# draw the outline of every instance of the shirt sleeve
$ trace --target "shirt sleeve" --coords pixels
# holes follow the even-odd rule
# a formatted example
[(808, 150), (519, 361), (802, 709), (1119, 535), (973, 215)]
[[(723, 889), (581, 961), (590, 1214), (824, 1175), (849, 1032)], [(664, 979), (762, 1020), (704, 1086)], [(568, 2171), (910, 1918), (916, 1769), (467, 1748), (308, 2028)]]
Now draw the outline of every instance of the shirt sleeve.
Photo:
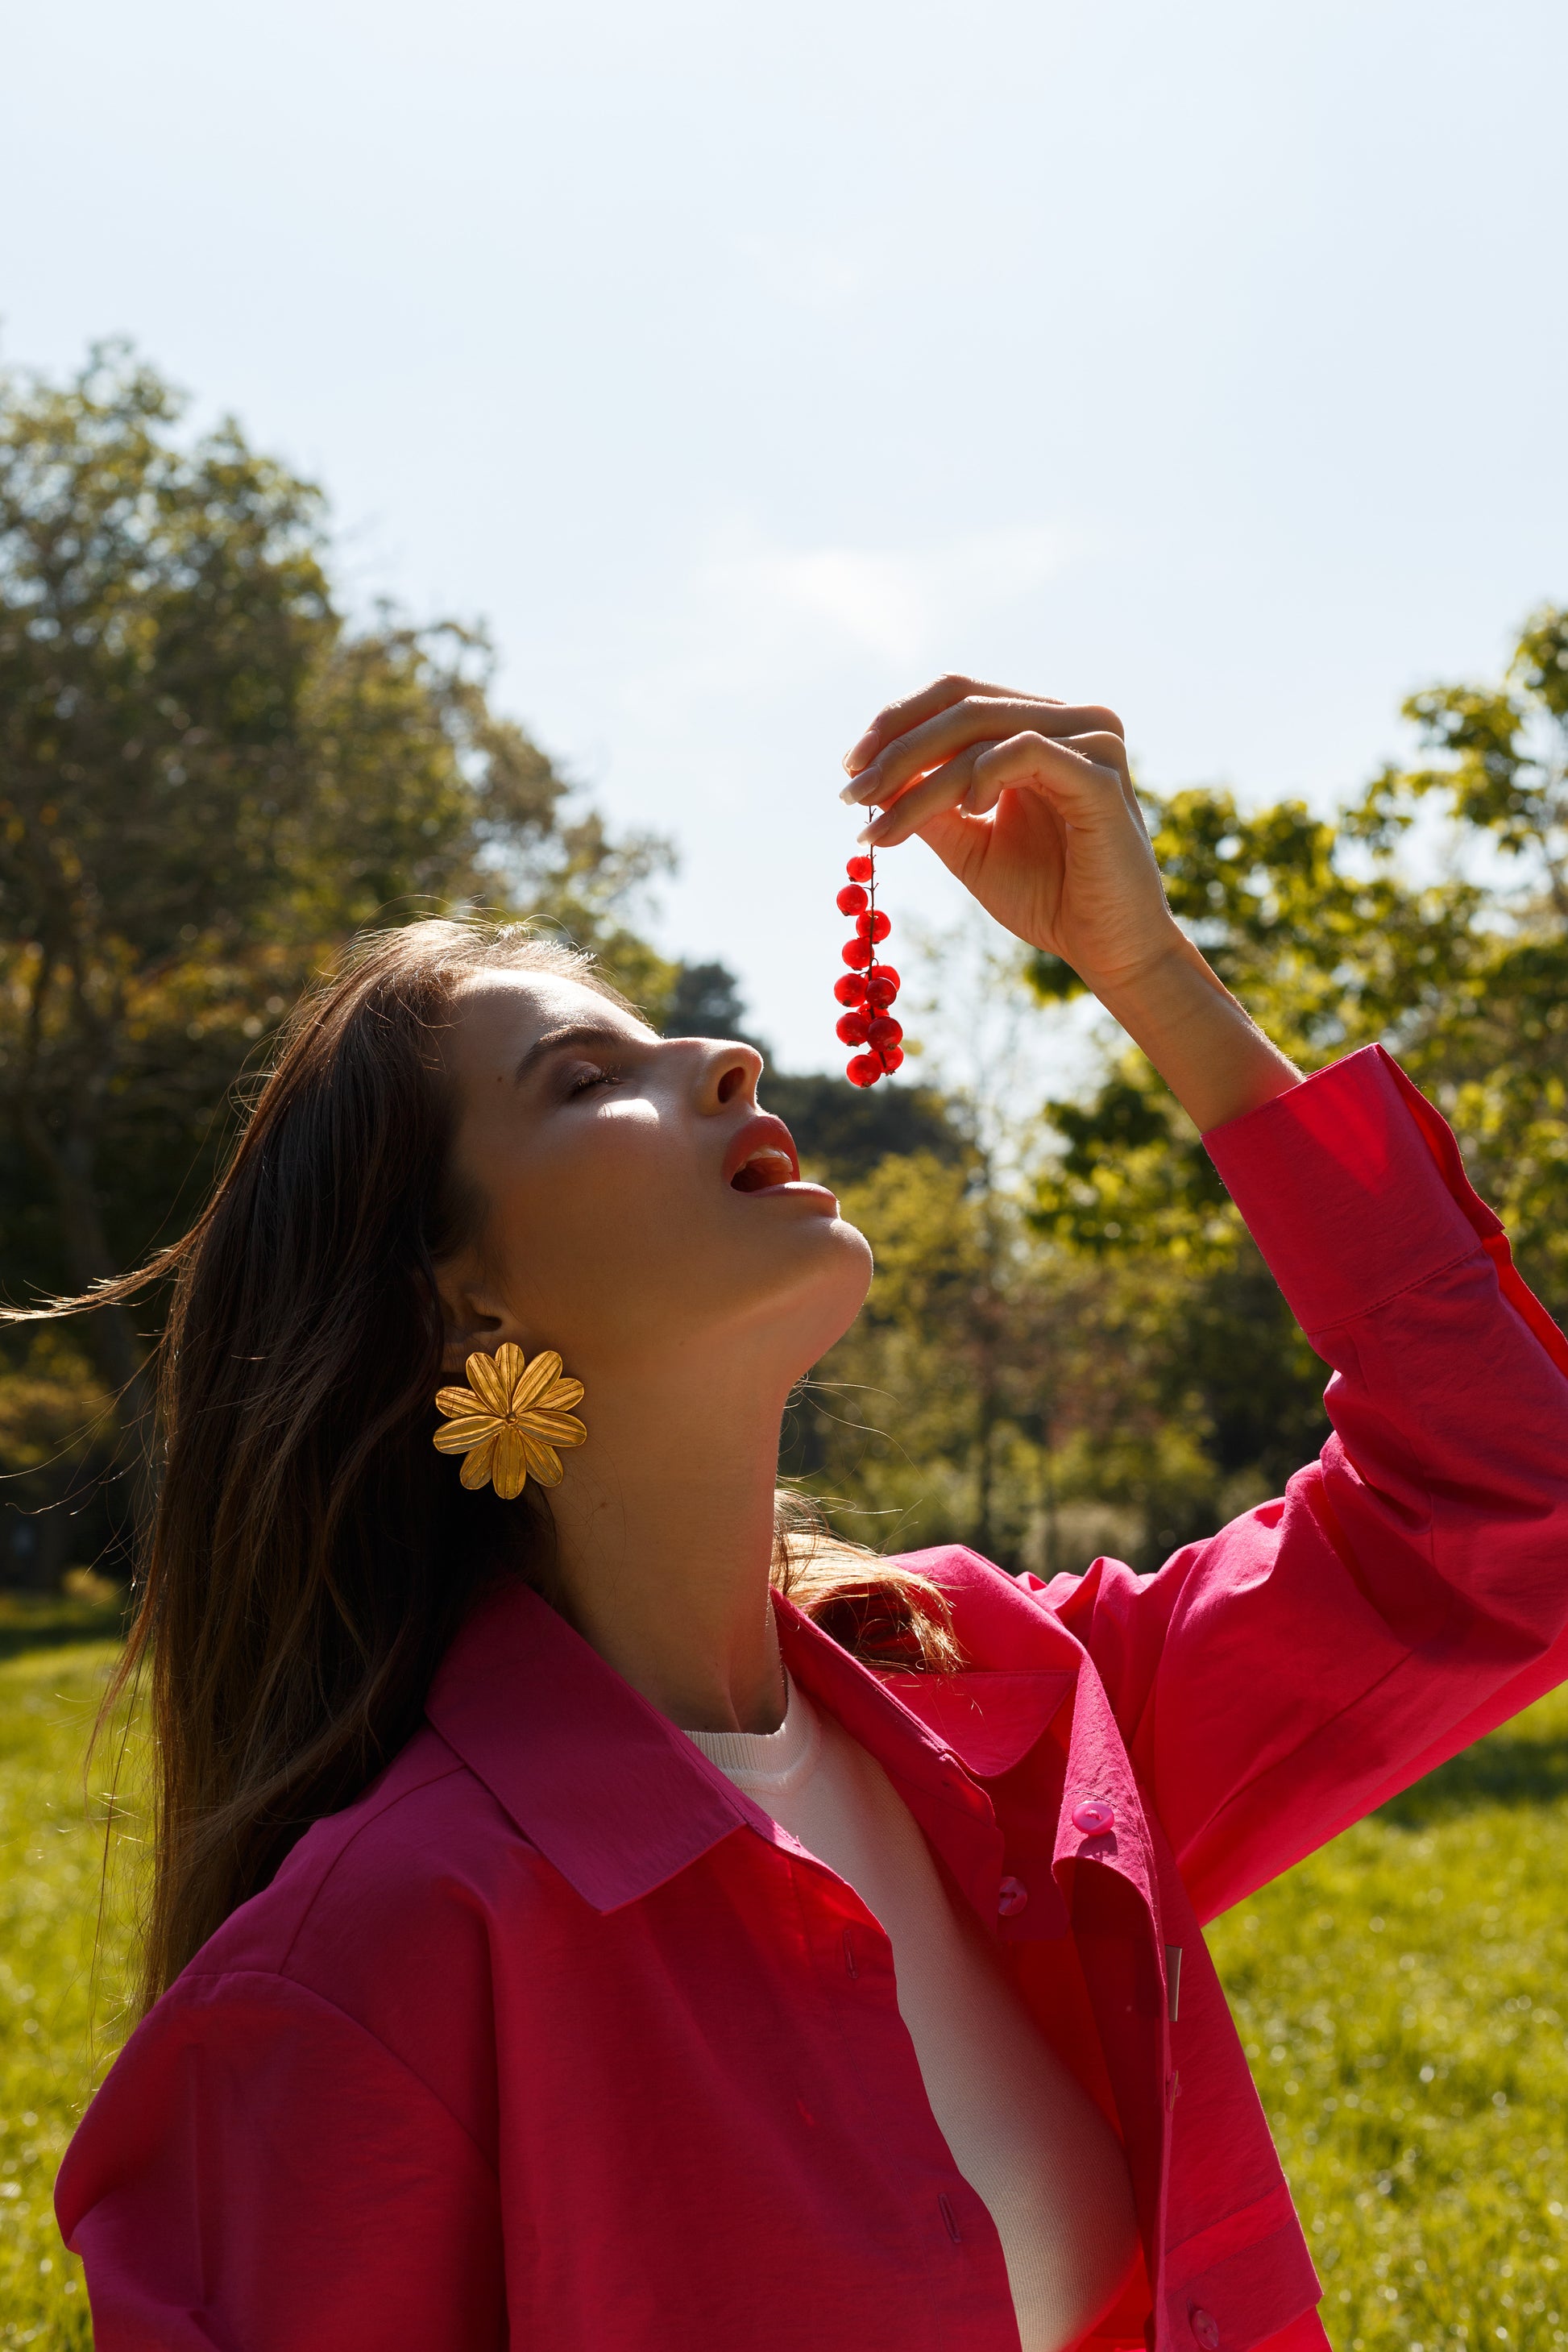
[(1286, 1495), (1177, 1553), (1151, 1579), (1103, 1559), (1080, 1579), (1027, 1580), (1089, 1649), (1201, 1917), (1224, 1909), (1568, 1675), (1568, 1343), (1516, 1272), (1499, 1221), (1470, 1189), (1449, 1129), (1381, 1047), (1358, 1052), (1205, 1140), (1310, 1343), (1332, 1369), (1325, 1400), (1333, 1431), (1319, 1459), (1290, 1480)]
[(446, 2106), (372, 2034), (311, 1990), (280, 1976), (242, 1972), (181, 1980), (133, 2033), (85, 2116), (60, 2170), (55, 2199), (62, 2236), (85, 2262), (97, 2352), (499, 2352), (505, 2341), (503, 2267), (495, 2173)]

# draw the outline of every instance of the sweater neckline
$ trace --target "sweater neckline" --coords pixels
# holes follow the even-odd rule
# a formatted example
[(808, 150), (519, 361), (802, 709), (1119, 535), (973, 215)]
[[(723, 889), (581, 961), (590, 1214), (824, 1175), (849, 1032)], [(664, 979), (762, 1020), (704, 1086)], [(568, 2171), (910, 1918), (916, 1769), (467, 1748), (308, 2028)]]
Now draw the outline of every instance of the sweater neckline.
[(685, 1730), (685, 1735), (730, 1780), (752, 1793), (763, 1794), (804, 1780), (814, 1768), (822, 1744), (821, 1723), (816, 1708), (785, 1669), (785, 1712), (780, 1726), (770, 1734)]

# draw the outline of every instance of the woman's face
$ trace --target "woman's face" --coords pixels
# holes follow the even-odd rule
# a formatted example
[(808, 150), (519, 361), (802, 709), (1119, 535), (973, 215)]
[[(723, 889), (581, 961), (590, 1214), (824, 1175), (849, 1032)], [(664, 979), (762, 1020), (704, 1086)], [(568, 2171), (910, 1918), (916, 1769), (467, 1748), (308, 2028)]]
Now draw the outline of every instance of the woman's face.
[(483, 1203), (479, 1240), (441, 1270), (455, 1363), (472, 1347), (513, 1339), (528, 1351), (555, 1348), (572, 1373), (585, 1380), (626, 1371), (689, 1371), (722, 1357), (785, 1388), (847, 1329), (863, 1300), (872, 1268), (868, 1246), (824, 1187), (802, 1182), (789, 1130), (756, 1106), (761, 1057), (746, 1045), (661, 1038), (634, 1015), (572, 980), (505, 969), (478, 975), (458, 995), (444, 1055), (459, 1098), (454, 1166)]

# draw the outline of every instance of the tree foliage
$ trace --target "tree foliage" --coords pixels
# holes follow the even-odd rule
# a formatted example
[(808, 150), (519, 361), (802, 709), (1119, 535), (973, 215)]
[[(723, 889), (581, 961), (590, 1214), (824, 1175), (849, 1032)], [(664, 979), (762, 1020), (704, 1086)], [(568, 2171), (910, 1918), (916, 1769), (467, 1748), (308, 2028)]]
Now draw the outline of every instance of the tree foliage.
[[(0, 1244), (9, 1297), (86, 1288), (179, 1228), (204, 1190), (227, 1133), (235, 1083), (310, 977), (361, 926), (477, 905), (548, 921), (599, 950), (620, 983), (658, 1005), (674, 976), (625, 920), (637, 887), (669, 855), (657, 839), (617, 840), (521, 728), (492, 707), (490, 655), (482, 632), (449, 620), (416, 627), (384, 608), (356, 621), (334, 591), (321, 493), (251, 445), (232, 419), (200, 436), (184, 430), (183, 399), (127, 348), (104, 346), (69, 383), (0, 378)], [(138, 1411), (145, 1338), (122, 1309), (91, 1318), (97, 1379)]]
[(356, 627), (333, 600), (321, 494), (250, 446), (232, 420), (197, 439), (181, 433), (182, 402), (158, 376), (123, 350), (104, 349), (66, 386), (8, 380), (0, 390), (0, 1103), (29, 1162), (20, 1232), (7, 1234), (11, 1275), (83, 1286), (136, 1254), (169, 1211), (244, 1058), (322, 957), (357, 927), (420, 910), (482, 903), (551, 919), (606, 949), (618, 975), (657, 996), (670, 972), (619, 925), (617, 909), (664, 854), (657, 842), (614, 843), (595, 812), (572, 809), (567, 782), (518, 726), (491, 709), (488, 647), (479, 632), (450, 622), (415, 628), (384, 611)]
[[(1439, 758), (1429, 766), (1386, 770), (1333, 822), (1289, 802), (1244, 814), (1227, 793), (1204, 790), (1143, 797), (1173, 908), (1222, 976), (1277, 1041), (1309, 1069), (1373, 1040), (1384, 1041), (1454, 1122), (1479, 1185), (1504, 1215), (1527, 1276), (1561, 1316), (1568, 1302), (1568, 613), (1548, 609), (1529, 623), (1504, 687), (1438, 687), (1413, 697), (1405, 709)], [(1051, 1106), (1066, 1149), (1037, 1210), (1047, 1227), (1078, 1248), (1125, 1257), (1153, 1242), (1198, 1268), (1236, 1260), (1240, 1230), (1191, 1128), (1142, 1055), (1120, 1054), (1093, 1101)], [(1424, 845), (1425, 874), (1413, 868), (1410, 840), (1424, 803), (1436, 801), (1442, 829)], [(1061, 994), (1060, 973), (1036, 966), (1030, 976), (1044, 999)]]

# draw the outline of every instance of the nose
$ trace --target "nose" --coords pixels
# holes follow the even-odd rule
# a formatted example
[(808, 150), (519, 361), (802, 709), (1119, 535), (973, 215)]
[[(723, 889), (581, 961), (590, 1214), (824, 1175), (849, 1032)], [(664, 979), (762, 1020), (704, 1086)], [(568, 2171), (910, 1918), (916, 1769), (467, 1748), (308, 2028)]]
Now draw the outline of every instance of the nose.
[(763, 1067), (763, 1056), (752, 1046), (739, 1041), (694, 1040), (701, 1054), (696, 1089), (697, 1107), (702, 1114), (712, 1114), (741, 1101), (755, 1102), (757, 1084)]

